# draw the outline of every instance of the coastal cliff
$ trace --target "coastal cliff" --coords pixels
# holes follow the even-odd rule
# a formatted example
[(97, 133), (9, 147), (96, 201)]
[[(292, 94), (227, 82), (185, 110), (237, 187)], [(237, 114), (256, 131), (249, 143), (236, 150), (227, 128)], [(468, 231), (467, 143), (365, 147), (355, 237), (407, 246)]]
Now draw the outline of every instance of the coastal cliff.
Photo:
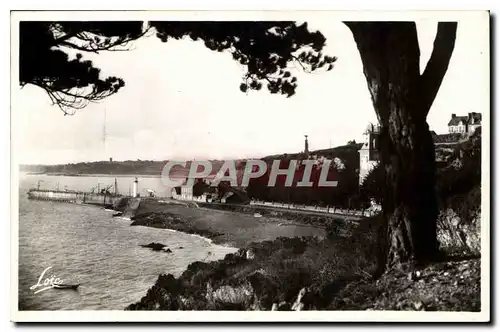
[(480, 259), (457, 258), (434, 263), (408, 274), (402, 270), (391, 270), (376, 280), (372, 276), (377, 266), (377, 247), (374, 241), (377, 225), (375, 220), (370, 225), (349, 237), (331, 236), (323, 240), (311, 237), (295, 238), (284, 238), (252, 244), (234, 254), (229, 254), (222, 260), (210, 262), (195, 262), (189, 265), (185, 272), (177, 278), (170, 274), (160, 275), (156, 282), (138, 302), (128, 306), (125, 310), (381, 310), (416, 310), (479, 311), (481, 306), (480, 295)]

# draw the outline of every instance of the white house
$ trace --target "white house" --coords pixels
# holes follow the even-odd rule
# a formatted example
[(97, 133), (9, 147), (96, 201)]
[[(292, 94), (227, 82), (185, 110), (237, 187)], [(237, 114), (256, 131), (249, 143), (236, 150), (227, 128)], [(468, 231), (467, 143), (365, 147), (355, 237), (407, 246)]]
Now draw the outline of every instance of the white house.
[(481, 126), (481, 113), (470, 112), (467, 116), (457, 116), (456, 114), (452, 114), (451, 118), (448, 124), (448, 132), (453, 133), (472, 134), (477, 128)]

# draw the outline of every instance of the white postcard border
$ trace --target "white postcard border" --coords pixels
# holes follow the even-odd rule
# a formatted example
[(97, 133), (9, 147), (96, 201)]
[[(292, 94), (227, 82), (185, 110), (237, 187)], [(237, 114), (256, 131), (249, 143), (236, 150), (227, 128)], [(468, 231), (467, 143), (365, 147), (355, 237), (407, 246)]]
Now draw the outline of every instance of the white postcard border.
[(485, 322), (490, 320), (490, 148), (490, 67), (489, 60), (483, 64), (482, 72), (485, 84), (484, 98), (486, 106), (479, 110), (483, 114), (482, 137), (482, 174), (481, 241), (482, 254), (481, 261), (481, 312), (415, 312), (393, 311), (339, 311), (257, 312), (195, 311), (190, 312), (174, 311), (169, 312), (125, 311), (18, 311), (18, 253), (19, 213), (18, 209), (19, 181), (18, 175), (19, 165), (16, 159), (16, 137), (20, 134), (15, 129), (17, 125), (16, 114), (12, 112), (13, 102), (12, 94), (18, 84), (19, 49), (18, 24), (21, 20), (184, 20), (285, 20), (306, 21), (312, 18), (316, 20), (403, 21), (417, 21), (422, 19), (448, 21), (458, 21), (465, 20), (480, 25), (484, 35), (478, 36), (484, 44), (484, 52), (490, 53), (489, 39), (489, 13), (485, 11), (135, 11), (12, 11), (11, 17), (11, 199), (11, 320), (18, 322), (231, 322), (237, 321), (280, 322), (314, 321), (323, 322), (397, 322), (418, 321), (441, 322)]

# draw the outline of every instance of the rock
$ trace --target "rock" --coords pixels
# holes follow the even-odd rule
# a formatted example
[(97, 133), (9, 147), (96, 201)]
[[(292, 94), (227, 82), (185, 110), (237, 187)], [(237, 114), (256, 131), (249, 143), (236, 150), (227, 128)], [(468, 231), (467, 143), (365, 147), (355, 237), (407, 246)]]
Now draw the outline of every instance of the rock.
[(146, 245), (139, 245), (142, 247), (146, 248), (150, 248), (155, 251), (159, 251), (163, 249), (166, 245), (159, 243), (158, 243), (153, 242)]
[(171, 249), (168, 248), (164, 251), (167, 253), (172, 253)]
[(184, 247), (182, 246), (180, 246), (176, 249), (184, 249)]
[(296, 300), (292, 306), (291, 310), (296, 311), (300, 311), (303, 309), (304, 305), (301, 301), (302, 301), (302, 299), (305, 295), (307, 291), (306, 288), (302, 288), (299, 292), (299, 293)]
[(415, 310), (418, 310), (419, 311), (424, 309), (424, 305), (423, 302), (419, 301), (417, 301), (413, 303)]
[(242, 248), (240, 248), (234, 255), (237, 257), (241, 258), (246, 259), (246, 254), (247, 250)]
[(293, 307), (292, 305), (292, 310), (295, 311), (302, 311), (304, 307), (304, 304), (299, 302), (300, 303), (295, 304), (295, 302)]
[(223, 285), (213, 291), (211, 284), (208, 282), (207, 287), (206, 299), (211, 302), (215, 303), (238, 304), (250, 304), (253, 298), (254, 292), (252, 286), (248, 283), (243, 284), (236, 286)]
[(422, 275), (423, 274), (419, 271), (412, 271), (408, 273), (408, 280), (411, 281), (415, 281), (420, 279)]
[(190, 306), (189, 300), (183, 296), (179, 296), (179, 300), (185, 309), (186, 308)]
[(276, 286), (271, 278), (267, 274), (264, 270), (264, 273), (258, 272), (262, 269), (260, 269), (250, 273), (245, 279), (252, 287), (257, 298), (259, 302), (262, 307), (267, 309), (271, 308), (274, 302), (278, 297)]
[(480, 239), (481, 232), (480, 228), (481, 220), (480, 211), (475, 211), (471, 212), (471, 220), (462, 220), (454, 210), (450, 208), (440, 212), (437, 224), (437, 237), (443, 248), (453, 251), (463, 251), (469, 254), (480, 254), (481, 250), (481, 237)]
[(246, 252), (246, 259), (249, 260), (253, 260), (255, 258), (255, 254), (253, 250), (254, 249), (248, 249)]
[(284, 301), (282, 301), (278, 306), (278, 311), (290, 311), (291, 309), (290, 304)]

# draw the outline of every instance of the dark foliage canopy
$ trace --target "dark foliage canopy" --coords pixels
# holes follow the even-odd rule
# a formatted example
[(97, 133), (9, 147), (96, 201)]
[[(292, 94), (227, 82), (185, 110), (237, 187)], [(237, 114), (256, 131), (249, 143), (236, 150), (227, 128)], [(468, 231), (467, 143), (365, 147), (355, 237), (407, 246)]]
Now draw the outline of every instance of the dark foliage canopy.
[(381, 204), (383, 199), (383, 189), (386, 181), (384, 169), (380, 163), (379, 163), (372, 168), (363, 181), (360, 190), (361, 195), (365, 200), (369, 201), (373, 199), (376, 203)]
[(90, 52), (125, 50), (128, 42), (142, 36), (142, 22), (20, 22), (20, 60), (19, 77), (20, 85), (33, 84), (45, 90), (54, 104), (58, 105), (66, 113), (85, 107), (91, 101), (99, 101), (117, 92), (125, 84), (122, 79), (115, 77), (100, 78), (100, 68), (94, 67), (91, 61), (84, 60), (82, 54), (78, 53), (75, 59), (71, 59), (62, 48), (67, 48), (79, 51)]
[(265, 85), (271, 93), (279, 93), (289, 97), (295, 94), (297, 80), (289, 69), (296, 64), (304, 71), (311, 72), (321, 68), (331, 70), (337, 58), (321, 54), (326, 41), (325, 37), (319, 32), (310, 32), (306, 23), (298, 25), (294, 22), (165, 22), (122, 22), (20, 22), (20, 85), (33, 84), (42, 88), (47, 92), (53, 103), (57, 105), (67, 114), (84, 107), (90, 102), (99, 101), (116, 93), (125, 83), (121, 78), (115, 77), (100, 78), (100, 68), (94, 67), (91, 61), (84, 60), (82, 53), (77, 53), (76, 58), (70, 58), (64, 48), (86, 53), (98, 53), (102, 51), (119, 51), (128, 50), (131, 42), (153, 31), (161, 41), (166, 42), (170, 39), (189, 38), (194, 41), (201, 40), (209, 49), (220, 52), (227, 51), (231, 53), (234, 60), (246, 67), (247, 71), (240, 86), (240, 91), (259, 90)]

